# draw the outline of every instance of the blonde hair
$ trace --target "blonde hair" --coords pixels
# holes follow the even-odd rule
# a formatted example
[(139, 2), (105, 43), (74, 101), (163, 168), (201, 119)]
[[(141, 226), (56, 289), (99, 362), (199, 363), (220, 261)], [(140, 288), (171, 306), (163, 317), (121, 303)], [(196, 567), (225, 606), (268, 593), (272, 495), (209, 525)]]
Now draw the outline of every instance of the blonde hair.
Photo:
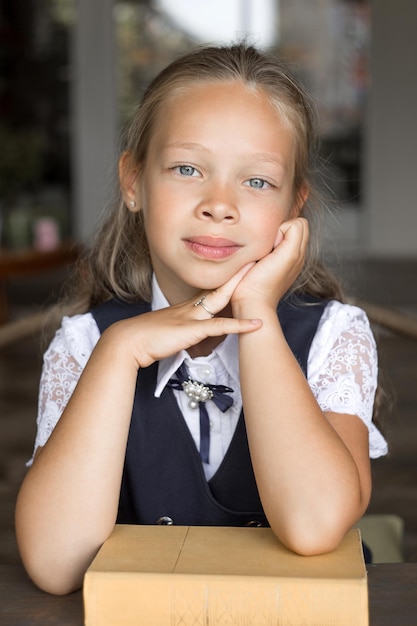
[[(288, 70), (287, 66), (272, 56), (260, 52), (250, 45), (240, 43), (228, 46), (208, 46), (197, 48), (172, 62), (154, 79), (144, 93), (141, 103), (125, 136), (124, 149), (128, 153), (133, 168), (141, 165), (146, 159), (149, 144), (161, 105), (176, 91), (196, 83), (242, 81), (250, 90), (260, 90), (267, 95), (280, 114), (281, 119), (293, 128), (296, 148), (294, 184), (294, 198), (299, 200), (303, 189), (308, 188), (308, 198), (301, 209), (301, 214), (309, 220), (311, 233), (309, 248), (303, 271), (291, 290), (326, 298), (342, 298), (342, 291), (336, 280), (319, 261), (319, 225), (324, 204), (314, 184), (317, 150), (316, 119), (314, 107), (309, 96)], [(129, 211), (123, 201), (119, 190), (107, 219), (103, 223), (91, 248), (82, 261), (72, 311), (82, 312), (115, 296), (127, 301), (138, 300), (150, 301), (152, 268), (143, 220), (142, 213)]]
[[(344, 300), (343, 290), (334, 276), (320, 261), (320, 224), (328, 199), (323, 197), (317, 186), (318, 136), (315, 110), (311, 98), (293, 76), (286, 65), (273, 56), (260, 52), (250, 45), (240, 43), (232, 46), (213, 46), (197, 48), (172, 62), (149, 84), (126, 135), (123, 148), (130, 157), (132, 169), (145, 162), (149, 144), (161, 105), (176, 91), (196, 83), (241, 81), (250, 89), (263, 91), (271, 100), (283, 120), (293, 128), (296, 148), (295, 154), (294, 199), (300, 199), (303, 189), (308, 188), (308, 196), (299, 213), (308, 219), (311, 233), (303, 271), (290, 290), (294, 293), (306, 293), (320, 298)], [(51, 326), (57, 324), (63, 314), (82, 313), (114, 297), (129, 301), (151, 301), (151, 288), (152, 268), (147, 240), (141, 211), (133, 213), (124, 205), (119, 184), (110, 211), (98, 231), (92, 246), (81, 259), (72, 287), (50, 318)], [(374, 420), (379, 412), (380, 398), (385, 397), (379, 385), (374, 409)]]

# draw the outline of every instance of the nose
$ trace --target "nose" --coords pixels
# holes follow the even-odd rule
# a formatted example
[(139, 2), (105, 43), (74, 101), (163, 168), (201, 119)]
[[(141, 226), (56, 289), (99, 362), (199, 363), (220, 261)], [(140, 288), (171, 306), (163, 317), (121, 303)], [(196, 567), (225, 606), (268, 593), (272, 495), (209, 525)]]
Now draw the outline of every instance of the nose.
[(226, 221), (229, 222), (234, 222), (239, 218), (239, 213), (236, 194), (233, 190), (230, 185), (226, 184), (209, 184), (205, 189), (205, 194), (197, 208), (200, 219), (212, 220), (218, 222)]

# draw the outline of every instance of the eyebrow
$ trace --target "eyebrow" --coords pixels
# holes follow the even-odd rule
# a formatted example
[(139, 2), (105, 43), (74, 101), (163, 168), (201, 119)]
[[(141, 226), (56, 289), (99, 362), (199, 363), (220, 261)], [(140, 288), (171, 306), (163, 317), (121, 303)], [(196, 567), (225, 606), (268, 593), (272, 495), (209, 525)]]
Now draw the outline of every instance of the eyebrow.
[(176, 148), (192, 150), (193, 149), (198, 149), (206, 151), (210, 151), (204, 145), (194, 142), (181, 142), (177, 141), (167, 145), (163, 147), (163, 149), (167, 149)]
[(283, 169), (286, 170), (287, 168), (284, 162), (278, 157), (277, 157), (270, 153), (257, 153), (249, 155), (255, 160), (259, 161), (272, 163), (274, 165), (278, 166)]
[[(253, 154), (249, 153), (246, 157), (259, 161), (268, 162), (281, 168), (285, 170), (287, 169), (285, 165), (281, 159), (277, 157), (270, 153), (255, 153)], [(201, 144), (196, 142), (174, 142), (165, 146), (164, 146), (163, 150), (174, 149), (178, 149), (193, 150), (197, 149), (206, 152), (211, 152), (208, 148)]]

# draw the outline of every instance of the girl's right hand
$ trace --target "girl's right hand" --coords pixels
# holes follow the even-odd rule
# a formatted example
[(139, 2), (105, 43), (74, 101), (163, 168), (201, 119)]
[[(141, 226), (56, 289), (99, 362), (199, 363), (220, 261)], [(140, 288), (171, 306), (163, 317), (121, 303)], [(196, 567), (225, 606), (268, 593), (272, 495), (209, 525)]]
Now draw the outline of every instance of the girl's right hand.
[[(260, 328), (262, 323), (261, 319), (238, 319), (230, 317), (215, 317), (216, 314), (224, 310), (230, 302), (231, 297), (237, 286), (254, 264), (250, 262), (219, 288), (211, 292), (198, 292), (195, 297), (182, 303), (168, 307), (115, 323), (106, 330), (102, 338), (117, 333), (117, 344), (125, 344), (127, 353), (132, 355), (136, 367), (146, 367), (156, 361), (198, 344), (209, 337), (219, 337), (229, 334), (236, 334), (252, 332)], [(205, 307), (196, 304), (205, 295), (203, 302)]]
[(252, 310), (263, 311), (266, 307), (275, 313), (279, 301), (298, 277), (303, 268), (309, 236), (308, 222), (305, 218), (299, 217), (281, 223), (275, 242), (273, 250), (258, 262), (237, 286), (232, 299), (233, 313), (237, 315), (250, 315)]

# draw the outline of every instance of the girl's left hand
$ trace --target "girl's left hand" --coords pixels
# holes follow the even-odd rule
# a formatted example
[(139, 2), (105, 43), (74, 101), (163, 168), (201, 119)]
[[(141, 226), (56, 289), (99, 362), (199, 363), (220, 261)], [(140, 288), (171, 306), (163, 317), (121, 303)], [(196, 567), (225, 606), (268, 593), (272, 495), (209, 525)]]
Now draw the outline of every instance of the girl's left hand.
[(298, 277), (303, 267), (309, 235), (308, 221), (300, 217), (286, 221), (281, 224), (275, 241), (273, 250), (267, 255), (256, 263), (238, 284), (232, 296), (232, 305), (238, 305), (248, 300), (256, 300), (259, 306), (263, 303), (275, 309), (279, 301)]

